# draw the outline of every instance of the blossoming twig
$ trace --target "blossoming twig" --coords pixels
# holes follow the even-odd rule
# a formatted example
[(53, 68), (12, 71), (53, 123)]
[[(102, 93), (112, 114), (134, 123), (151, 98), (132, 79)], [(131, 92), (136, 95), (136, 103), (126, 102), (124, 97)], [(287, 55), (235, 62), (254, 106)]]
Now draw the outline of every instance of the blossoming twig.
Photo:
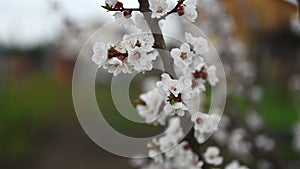
[(164, 19), (169, 15), (178, 11), (178, 8), (183, 4), (185, 0), (178, 0), (178, 2), (176, 6), (170, 11), (165, 14), (165, 15), (160, 18), (160, 20)]
[(117, 9), (118, 8), (113, 8), (106, 6), (100, 6), (103, 8), (107, 10), (109, 11), (107, 12), (112, 11), (118, 11), (122, 12), (127, 11), (140, 11), (140, 9), (138, 8), (122, 8), (124, 7)]
[[(138, 0), (140, 4), (140, 9), (144, 16), (146, 21), (148, 24), (150, 28), (153, 33), (154, 41), (155, 39), (154, 48), (156, 48), (165, 50), (167, 49), (163, 35), (161, 29), (159, 25), (159, 19), (155, 19), (151, 18), (151, 15), (149, 7), (150, 6), (148, 0)], [(173, 61), (171, 56), (170, 53), (164, 52), (163, 54), (160, 50), (160, 55), (164, 56), (162, 58), (165, 70), (167, 72), (173, 77), (175, 77), (175, 75), (173, 67)], [(165, 56), (168, 55), (170, 56)]]

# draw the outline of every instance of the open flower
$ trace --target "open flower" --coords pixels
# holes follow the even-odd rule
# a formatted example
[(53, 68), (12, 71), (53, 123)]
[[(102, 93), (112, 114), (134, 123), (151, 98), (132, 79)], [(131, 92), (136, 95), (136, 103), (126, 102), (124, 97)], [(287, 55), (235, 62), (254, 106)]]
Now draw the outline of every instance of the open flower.
[(181, 45), (180, 49), (178, 48), (176, 48), (171, 50), (171, 55), (174, 60), (174, 64), (179, 67), (188, 67), (192, 62), (193, 57), (193, 53), (191, 52), (190, 47), (187, 43), (185, 43)]
[(220, 154), (220, 149), (217, 147), (208, 147), (204, 153), (204, 158), (207, 163), (213, 165), (217, 166), (222, 164), (223, 160), (223, 157), (219, 156)]
[(99, 42), (96, 43), (93, 48), (94, 52), (92, 59), (98, 66), (108, 70), (109, 73), (113, 73), (116, 77), (121, 72), (125, 73), (129, 73), (149, 71), (153, 69), (152, 61), (154, 61), (158, 55), (158, 52), (152, 47), (154, 43), (154, 39), (148, 34), (140, 34), (136, 35), (124, 35), (123, 40), (115, 45), (107, 43)]
[(210, 133), (216, 131), (218, 129), (218, 125), (221, 119), (221, 117), (219, 115), (215, 114), (207, 114), (200, 112), (192, 114), (192, 119), (191, 119), (194, 123), (194, 129), (202, 133)]
[(161, 152), (164, 152), (167, 158), (170, 158), (174, 156), (176, 152), (176, 150), (175, 148), (183, 137), (184, 137), (183, 130), (181, 126), (180, 119), (177, 117), (173, 117), (167, 122), (169, 122), (168, 127), (165, 132), (165, 136), (162, 137), (158, 140), (160, 147)]
[(183, 4), (178, 7), (177, 11), (179, 16), (185, 16), (189, 21), (194, 22), (195, 22), (196, 17), (197, 19), (198, 14), (196, 10), (197, 1), (195, 0), (189, 0), (187, 1)]
[(185, 112), (186, 111), (188, 110), (186, 106), (181, 102), (177, 102), (173, 104), (172, 103), (170, 104), (166, 104), (164, 108), (164, 111), (168, 114), (172, 116), (173, 116), (173, 115), (184, 116)]
[(109, 45), (110, 44), (102, 42), (98, 42), (94, 44), (93, 49), (94, 53), (92, 57), (92, 61), (98, 65), (100, 67), (106, 62), (108, 53)]
[(166, 14), (167, 11), (166, 11), (168, 7), (167, 1), (165, 0), (150, 0), (149, 3), (150, 7), (149, 7), (152, 12), (152, 16), (150, 17), (155, 18), (159, 18)]
[(152, 53), (147, 53), (144, 49), (139, 47), (135, 47), (134, 49), (128, 51), (129, 55), (128, 56), (128, 63), (130, 63), (137, 72), (145, 71), (149, 71), (153, 68), (152, 61), (155, 60), (158, 55), (159, 54), (155, 51), (151, 52)]
[(189, 45), (190, 45), (190, 49), (196, 53), (197, 54), (203, 55), (207, 53), (209, 51), (209, 47), (207, 39), (204, 38), (200, 36), (201, 37), (195, 37), (193, 36), (189, 33), (185, 33), (185, 38)]
[(123, 11), (125, 12), (115, 12), (113, 16), (115, 17), (117, 23), (121, 25), (125, 28), (128, 28), (134, 25), (135, 25), (135, 24), (131, 17), (132, 15), (131, 16), (131, 11), (127, 10)]
[(202, 63), (201, 63), (195, 67), (193, 71), (192, 70), (193, 90), (197, 93), (198, 93), (202, 92), (206, 90), (205, 83), (206, 82), (208, 82), (211, 86), (215, 86), (219, 81), (219, 79), (216, 72), (216, 68), (214, 65), (207, 67), (203, 61)]
[(203, 163), (204, 165), (203, 161), (200, 161), (198, 155), (194, 154), (190, 147), (189, 146), (188, 142), (185, 141), (178, 145), (178, 151), (175, 157), (176, 159), (174, 160), (175, 162), (174, 168), (178, 168), (183, 169), (183, 168), (192, 169), (202, 169)]
[(157, 139), (153, 139), (152, 141), (147, 144), (148, 149), (149, 149), (148, 153), (149, 157), (153, 159), (154, 161), (158, 163), (162, 163), (163, 162), (163, 158), (162, 153), (159, 148), (159, 143)]
[(152, 35), (153, 34), (145, 33), (138, 33), (140, 34), (126, 35), (126, 33), (123, 37), (123, 40), (127, 50), (134, 49), (136, 47), (144, 48), (142, 49), (146, 51), (146, 52), (150, 52), (154, 50), (153, 46), (154, 44), (154, 39)]
[(188, 109), (186, 105), (185, 105), (188, 100), (193, 98), (192, 83), (190, 79), (183, 76), (180, 77), (179, 80), (171, 79), (171, 78), (168, 74), (164, 73), (163, 75), (162, 73), (162, 80), (158, 82), (156, 84), (159, 89), (165, 94), (166, 102), (164, 109), (165, 112), (171, 115), (175, 115), (183, 116), (186, 110), (187, 111)]
[(121, 74), (122, 70), (124, 67), (123, 61), (118, 58), (114, 57), (108, 60), (106, 65), (103, 66), (103, 68), (108, 70), (109, 73), (113, 73), (114, 76), (117, 76), (120, 72)]
[(275, 146), (275, 141), (271, 138), (266, 135), (262, 134), (258, 135), (255, 139), (255, 143), (257, 147), (266, 151), (268, 151), (268, 152), (273, 150)]
[(164, 105), (164, 99), (162, 93), (157, 89), (153, 89), (155, 90), (152, 90), (147, 93), (141, 95), (140, 98), (139, 102), (137, 106), (137, 110), (140, 116), (144, 118), (145, 118), (146, 123), (152, 123), (156, 124), (158, 123), (162, 125), (165, 125), (166, 116), (163, 111), (162, 108)]

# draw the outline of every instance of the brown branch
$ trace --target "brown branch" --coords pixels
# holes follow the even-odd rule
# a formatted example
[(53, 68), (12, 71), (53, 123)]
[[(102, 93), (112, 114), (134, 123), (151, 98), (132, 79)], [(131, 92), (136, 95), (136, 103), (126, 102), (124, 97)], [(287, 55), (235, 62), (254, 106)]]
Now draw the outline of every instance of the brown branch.
[(149, 4), (148, 0), (138, 0), (140, 5), (140, 10), (143, 14), (145, 18), (145, 19), (148, 24), (150, 28), (155, 41), (154, 46), (154, 48), (157, 48), (160, 55), (162, 59), (165, 71), (173, 77), (176, 77), (174, 72), (173, 65), (173, 60), (171, 57), (170, 52), (166, 52), (167, 50), (167, 48), (164, 37), (163, 36), (162, 31), (159, 25), (159, 19), (153, 18), (151, 16), (151, 12), (149, 8)]
[(113, 8), (109, 8), (106, 6), (100, 6), (103, 8), (107, 10), (108, 12), (113, 11), (118, 11), (122, 12), (127, 11), (132, 11), (130, 12), (135, 11), (140, 11), (140, 9), (138, 8), (123, 8), (117, 9)]

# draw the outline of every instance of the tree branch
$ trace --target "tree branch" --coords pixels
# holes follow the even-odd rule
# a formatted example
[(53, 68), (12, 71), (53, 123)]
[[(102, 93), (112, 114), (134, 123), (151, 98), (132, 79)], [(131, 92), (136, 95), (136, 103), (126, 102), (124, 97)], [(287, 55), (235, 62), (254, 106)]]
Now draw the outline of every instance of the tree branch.
[(145, 19), (148, 24), (150, 28), (155, 41), (154, 46), (154, 48), (160, 49), (162, 50), (158, 50), (159, 53), (162, 59), (165, 71), (173, 77), (176, 77), (175, 74), (173, 67), (173, 60), (170, 54), (170, 52), (163, 52), (168, 50), (167, 49), (167, 48), (164, 37), (163, 36), (162, 31), (159, 25), (159, 19), (153, 18), (151, 16), (151, 11), (149, 8), (149, 4), (148, 0), (138, 0), (140, 5), (140, 10), (143, 14), (145, 18)]
[(107, 10), (107, 12), (114, 11), (118, 11), (122, 12), (127, 11), (132, 11), (130, 12), (135, 11), (140, 11), (140, 9), (138, 8), (123, 8), (117, 9), (113, 8), (109, 8), (106, 6), (100, 6), (103, 8)]

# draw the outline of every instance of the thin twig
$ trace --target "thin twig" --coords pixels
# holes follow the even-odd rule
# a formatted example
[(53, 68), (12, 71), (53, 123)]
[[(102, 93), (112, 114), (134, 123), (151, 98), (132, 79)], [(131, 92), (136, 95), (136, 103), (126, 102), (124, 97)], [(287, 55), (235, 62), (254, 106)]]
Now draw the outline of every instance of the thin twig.
[(138, 8), (119, 8), (121, 9), (109, 8), (109, 9), (105, 6), (100, 6), (103, 8), (107, 10), (108, 12), (113, 11), (118, 11), (122, 12), (127, 11), (140, 11), (140, 9)]

